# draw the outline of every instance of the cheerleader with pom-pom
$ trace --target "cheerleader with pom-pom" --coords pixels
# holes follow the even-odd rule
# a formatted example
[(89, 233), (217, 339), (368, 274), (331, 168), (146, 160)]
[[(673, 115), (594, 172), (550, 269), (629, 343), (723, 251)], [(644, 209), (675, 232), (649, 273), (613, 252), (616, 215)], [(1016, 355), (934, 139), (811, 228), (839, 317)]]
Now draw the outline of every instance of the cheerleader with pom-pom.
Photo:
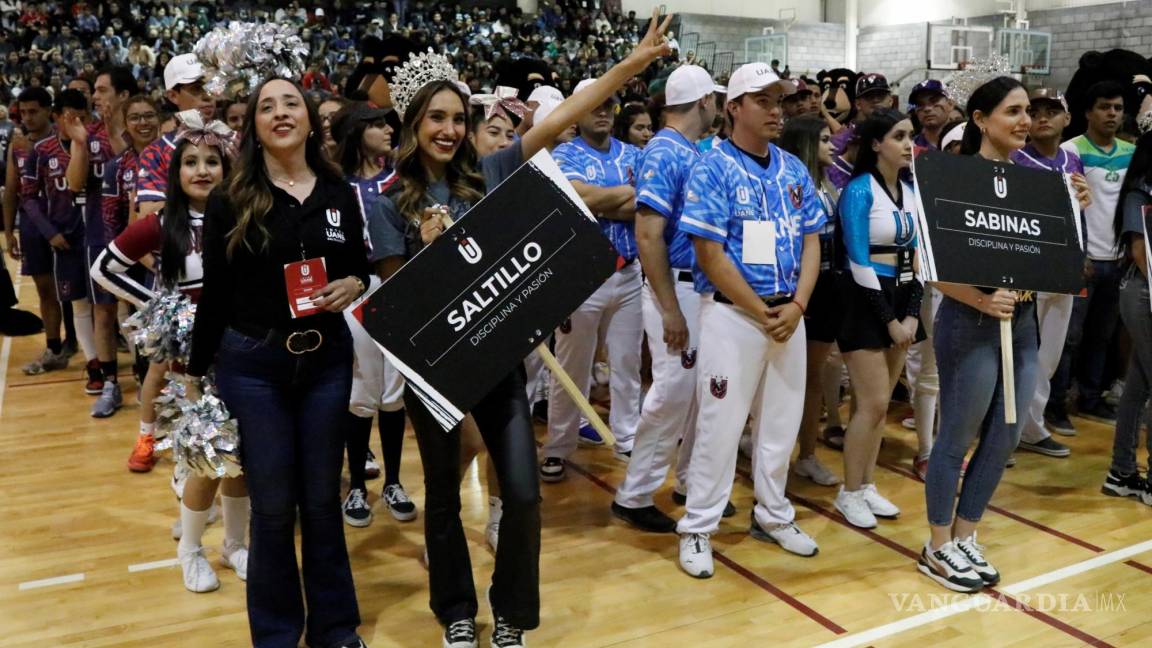
[[(180, 292), (195, 304), (201, 288), (203, 276), (200, 247), (203, 214), (209, 194), (227, 174), (232, 150), (232, 132), (220, 121), (203, 124), (197, 115), (181, 114), (185, 125), (177, 134), (168, 175), (168, 194), (164, 209), (133, 222), (94, 262), (91, 277), (111, 292), (137, 306), (148, 323), (138, 335), (155, 364), (148, 377), (164, 376), (165, 370), (182, 371), (181, 356), (186, 362), (193, 324), (180, 300), (171, 293)], [(177, 551), (187, 590), (206, 593), (221, 586), (201, 543), (218, 483), (221, 487), (225, 533), (221, 563), (235, 570), (241, 581), (247, 578), (247, 555), (246, 534), (249, 522), (249, 500), (245, 483), (235, 463), (234, 445), (228, 469), (208, 470), (191, 465), (180, 505), (182, 533)], [(156, 420), (155, 400), (164, 381), (148, 380), (143, 391), (142, 419)], [(151, 259), (156, 274), (156, 292), (136, 280), (128, 270)], [(173, 439), (176, 459), (190, 463), (186, 445)], [(217, 457), (216, 466), (223, 466), (224, 457)]]

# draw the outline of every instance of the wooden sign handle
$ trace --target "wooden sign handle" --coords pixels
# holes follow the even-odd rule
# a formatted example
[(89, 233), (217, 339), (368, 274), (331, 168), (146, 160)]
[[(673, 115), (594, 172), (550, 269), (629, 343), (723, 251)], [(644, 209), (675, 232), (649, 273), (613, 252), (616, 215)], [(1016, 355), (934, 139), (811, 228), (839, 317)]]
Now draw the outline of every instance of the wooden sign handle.
[(610, 429), (602, 420), (585, 395), (577, 386), (573, 380), (561, 366), (546, 344), (541, 344), (535, 349), (537, 353), (554, 376), (558, 379), (562, 386), (590, 423), (604, 439), (606, 444), (614, 445), (616, 440)]
[(1001, 350), (1003, 387), (1004, 391), (1005, 421), (1009, 425), (1017, 423), (1016, 404), (1016, 398), (1014, 378), (1012, 319), (1001, 319), (1000, 324)]

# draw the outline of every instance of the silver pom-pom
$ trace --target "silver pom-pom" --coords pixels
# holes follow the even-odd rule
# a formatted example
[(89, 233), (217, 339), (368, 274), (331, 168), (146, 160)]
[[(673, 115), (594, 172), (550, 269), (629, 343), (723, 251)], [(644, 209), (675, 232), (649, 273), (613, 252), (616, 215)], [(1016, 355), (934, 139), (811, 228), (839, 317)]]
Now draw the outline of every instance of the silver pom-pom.
[(158, 294), (141, 309), (124, 321), (124, 327), (127, 335), (141, 352), (154, 362), (176, 361), (186, 365), (189, 357), (196, 305), (186, 295), (178, 291), (166, 291)]
[(966, 106), (972, 93), (983, 84), (995, 78), (1012, 74), (1013, 68), (1008, 58), (998, 54), (993, 54), (986, 57), (971, 59), (965, 64), (964, 68), (953, 73), (945, 85), (945, 94), (958, 105), (962, 107)]
[(256, 23), (233, 21), (226, 27), (217, 27), (202, 37), (193, 49), (205, 69), (205, 89), (213, 95), (232, 98), (249, 94), (266, 78), (277, 76), (293, 79), (299, 79), (306, 70), (309, 49), (297, 33), (297, 28), (291, 25), (275, 23)]
[(157, 406), (156, 437), (163, 439), (155, 445), (156, 450), (171, 450), (175, 461), (189, 470), (191, 474), (211, 478), (236, 477), (242, 474), (239, 452), (240, 442), (237, 423), (218, 396), (210, 376), (202, 381), (203, 396), (197, 401), (188, 400), (183, 381), (169, 373), (169, 381), (155, 402)]

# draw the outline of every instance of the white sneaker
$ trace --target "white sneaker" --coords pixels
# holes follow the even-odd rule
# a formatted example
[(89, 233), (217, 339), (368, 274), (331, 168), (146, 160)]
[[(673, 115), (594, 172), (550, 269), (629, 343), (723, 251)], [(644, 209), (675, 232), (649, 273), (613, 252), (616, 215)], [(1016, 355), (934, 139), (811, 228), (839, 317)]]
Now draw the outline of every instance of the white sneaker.
[(178, 558), (182, 568), (184, 585), (189, 591), (199, 593), (214, 591), (220, 587), (220, 582), (205, 555), (202, 547), (193, 551), (185, 552), (178, 551)]
[(249, 551), (246, 545), (231, 545), (226, 541), (222, 549), (221, 562), (224, 566), (233, 569), (240, 580), (246, 581), (247, 575), (247, 567)]
[(835, 508), (843, 515), (850, 524), (859, 528), (870, 529), (877, 527), (877, 520), (867, 502), (865, 489), (854, 491), (848, 491), (842, 486), (834, 502)]
[(695, 578), (710, 578), (715, 572), (711, 547), (708, 534), (690, 533), (680, 535), (679, 563), (682, 569), (689, 575)]
[(928, 541), (924, 547), (918, 561), (918, 570), (941, 585), (953, 591), (968, 593), (975, 592), (983, 588), (985, 584), (982, 578), (973, 568), (964, 554), (951, 542), (946, 543), (934, 551)]
[(500, 523), (502, 516), (502, 504), (500, 498), (494, 497), (489, 497), (489, 518), (485, 530), (486, 539), (493, 552), (497, 551), (499, 536)]
[(832, 486), (840, 483), (840, 479), (821, 463), (814, 454), (801, 459), (794, 464), (794, 472), (798, 475), (809, 479), (818, 485), (827, 486)]
[(864, 498), (869, 508), (875, 516), (889, 519), (898, 517), (901, 511), (891, 502), (879, 494), (875, 484), (870, 483), (863, 486)]
[(997, 584), (1000, 580), (1000, 574), (986, 559), (982, 552), (984, 547), (976, 543), (976, 531), (971, 537), (964, 539), (954, 539), (953, 544), (967, 559), (973, 570), (978, 574), (985, 584), (991, 586)]
[(776, 543), (788, 552), (805, 557), (815, 556), (819, 551), (817, 543), (793, 522), (777, 525), (771, 529), (764, 529), (757, 523), (753, 512), (750, 534), (753, 538), (764, 541)]

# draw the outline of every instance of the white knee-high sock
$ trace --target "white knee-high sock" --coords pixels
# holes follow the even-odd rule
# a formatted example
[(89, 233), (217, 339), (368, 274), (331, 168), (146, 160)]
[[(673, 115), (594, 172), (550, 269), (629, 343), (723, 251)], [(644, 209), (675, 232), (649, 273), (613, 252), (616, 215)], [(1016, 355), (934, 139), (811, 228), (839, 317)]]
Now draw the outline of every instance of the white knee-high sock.
[(73, 319), (78, 342), (86, 360), (90, 361), (97, 358), (94, 324), (92, 306), (86, 299), (72, 301), (73, 311)]
[(208, 522), (209, 510), (199, 511), (194, 511), (181, 502), (180, 506), (182, 533), (178, 546), (178, 555), (194, 552), (201, 548), (203, 535)]
[(249, 496), (235, 497), (221, 495), (224, 525), (224, 543), (226, 547), (241, 545), (247, 545), (246, 541), (250, 518), (250, 500)]

